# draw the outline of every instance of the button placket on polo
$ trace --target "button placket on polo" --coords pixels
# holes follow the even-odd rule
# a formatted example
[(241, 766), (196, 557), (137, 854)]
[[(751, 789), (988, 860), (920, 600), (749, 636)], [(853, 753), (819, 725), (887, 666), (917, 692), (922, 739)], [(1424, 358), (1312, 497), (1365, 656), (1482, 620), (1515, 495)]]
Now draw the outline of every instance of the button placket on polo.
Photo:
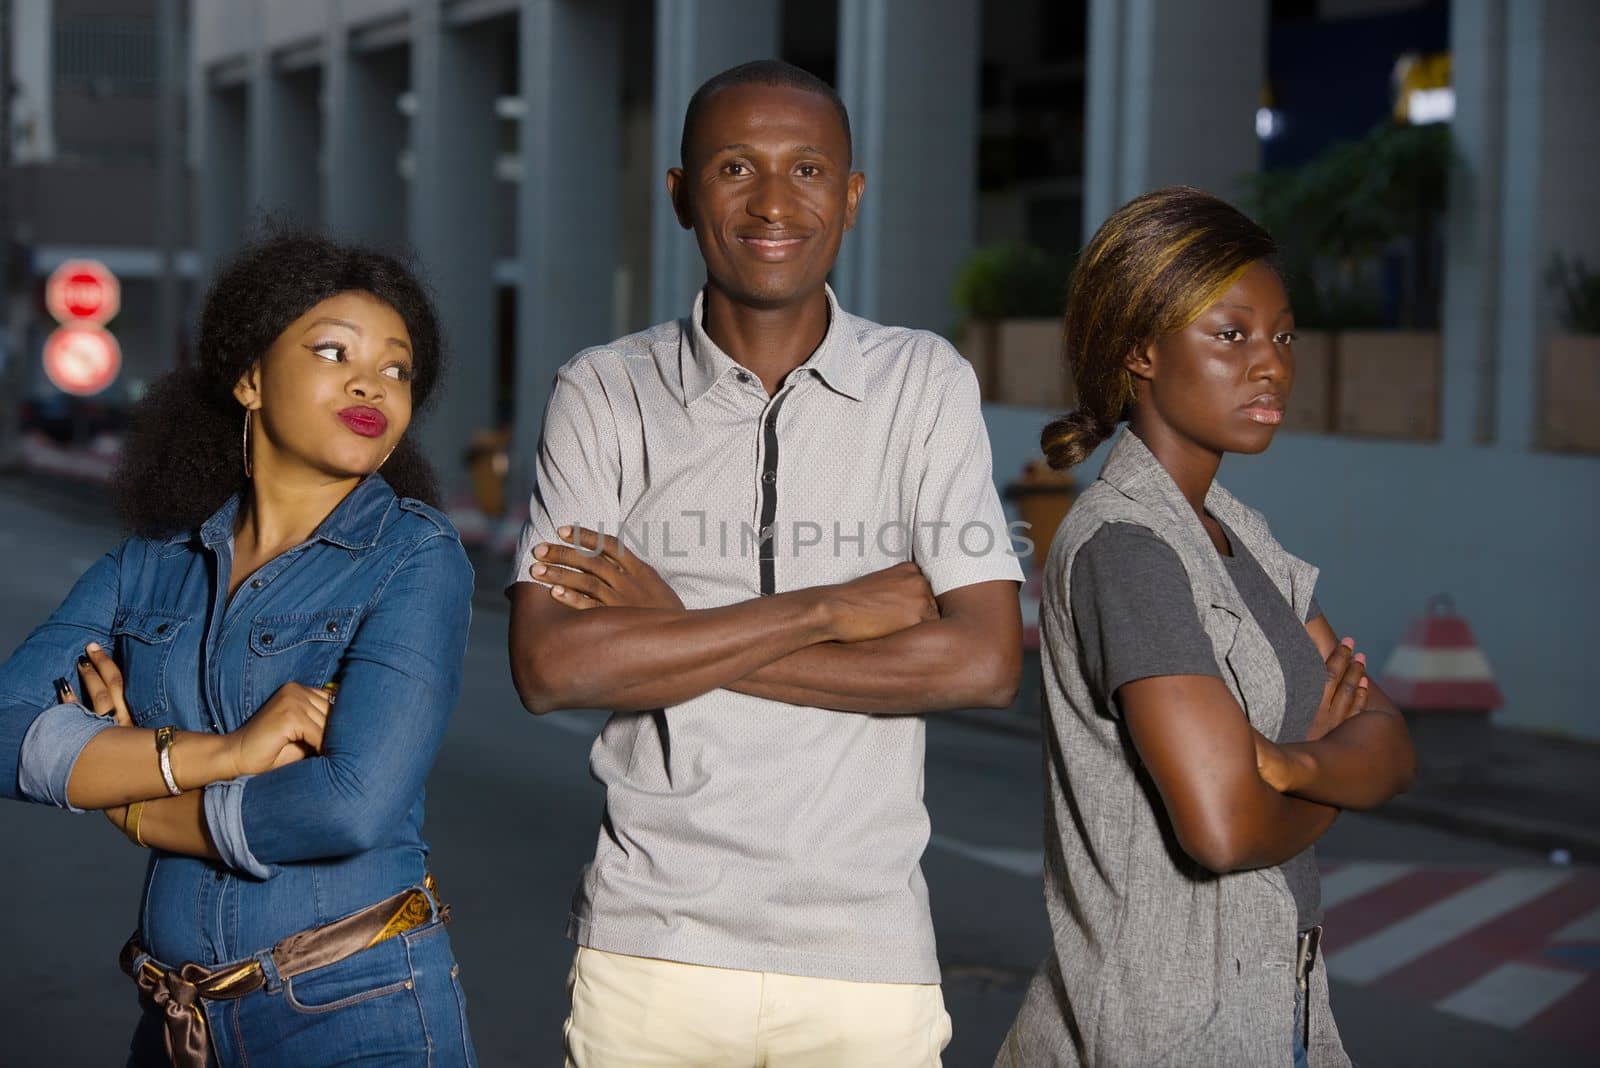
[(775, 536), (778, 482), (779, 444), (777, 432), (777, 424), (782, 408), (796, 388), (797, 383), (791, 383), (768, 401), (760, 422), (758, 502), (758, 560), (760, 591), (763, 596), (771, 595), (776, 592), (776, 553)]

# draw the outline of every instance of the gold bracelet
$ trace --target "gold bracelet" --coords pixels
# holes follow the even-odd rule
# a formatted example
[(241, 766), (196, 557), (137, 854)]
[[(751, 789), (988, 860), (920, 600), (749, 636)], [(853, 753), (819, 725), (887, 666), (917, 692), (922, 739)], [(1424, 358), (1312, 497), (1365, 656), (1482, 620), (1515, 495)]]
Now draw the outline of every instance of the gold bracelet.
[(146, 802), (140, 801), (129, 805), (127, 810), (122, 829), (128, 839), (141, 848), (148, 848), (141, 835), (141, 824), (143, 812)]

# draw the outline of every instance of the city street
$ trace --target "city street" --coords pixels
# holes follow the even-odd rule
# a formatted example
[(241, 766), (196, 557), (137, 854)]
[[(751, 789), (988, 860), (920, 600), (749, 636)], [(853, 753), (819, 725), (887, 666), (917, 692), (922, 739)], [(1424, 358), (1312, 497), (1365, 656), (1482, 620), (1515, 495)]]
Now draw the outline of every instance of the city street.
[[(1335, 1009), (1351, 1053), (1365, 1065), (1549, 1065), (1595, 1063), (1600, 1051), (1600, 870), (1550, 864), (1543, 855), (1371, 817), (1346, 816), (1324, 842), (1327, 939)], [(432, 868), (455, 915), (452, 931), (482, 1064), (558, 1066), (570, 945), (561, 937), (568, 901), (581, 866), (592, 853), (603, 797), (587, 771), (588, 747), (602, 720), (598, 714), (564, 713), (535, 719), (521, 711), (505, 666), (506, 614), (491, 597), (479, 597), (463, 697), (429, 786), (427, 834), (435, 849)], [(925, 858), (955, 1035), (944, 1062), (956, 1068), (987, 1066), (1048, 939), (1040, 886), (1040, 760), (1033, 740), (948, 719), (929, 726), (926, 794), (935, 833)], [(73, 816), (32, 806), (7, 806), (0, 836), (10, 863), (2, 935), (8, 953), (0, 993), (12, 1016), (0, 1037), (0, 1065), (119, 1065), (137, 1009), (133, 986), (116, 968), (115, 955), (133, 926), (144, 858), (97, 815)], [(9, 651), (55, 606), (78, 574), (117, 539), (93, 489), (41, 492), (13, 480), (0, 482), (0, 650)]]

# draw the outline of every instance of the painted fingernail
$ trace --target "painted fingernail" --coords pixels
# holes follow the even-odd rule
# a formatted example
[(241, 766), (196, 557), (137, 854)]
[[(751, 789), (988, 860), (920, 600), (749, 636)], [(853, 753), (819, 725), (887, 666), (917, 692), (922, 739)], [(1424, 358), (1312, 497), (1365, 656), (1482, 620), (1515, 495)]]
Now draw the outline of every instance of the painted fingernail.
[(1350, 649), (1354, 649), (1355, 643), (1354, 639), (1351, 637), (1345, 637), (1341, 639), (1340, 644)]
[(58, 677), (53, 683), (57, 699), (59, 703), (69, 703), (72, 699), (73, 695), (70, 683), (65, 677)]
[(548, 552), (548, 545), (541, 543), (534, 549), (534, 555), (539, 558), (543, 558)]
[(77, 663), (79, 667), (87, 667), (91, 665), (90, 657), (86, 654), (80, 654), (77, 658)]
[(1361, 688), (1367, 688), (1369, 685), (1369, 681), (1367, 676), (1363, 675), (1358, 681), (1358, 686)]
[(1358, 652), (1354, 656), (1354, 660), (1358, 663), (1365, 665), (1367, 661), (1366, 654)]

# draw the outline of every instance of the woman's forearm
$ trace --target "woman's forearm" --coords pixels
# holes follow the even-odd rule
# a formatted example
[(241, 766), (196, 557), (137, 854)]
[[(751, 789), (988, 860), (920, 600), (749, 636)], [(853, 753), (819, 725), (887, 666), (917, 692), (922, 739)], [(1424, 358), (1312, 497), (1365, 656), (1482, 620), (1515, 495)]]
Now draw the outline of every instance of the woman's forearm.
[[(103, 809), (138, 801), (170, 797), (161, 771), (154, 730), (131, 727), (120, 727), (101, 731), (81, 750), (67, 783), (68, 799), (75, 808)], [(182, 731), (176, 733), (170, 755), (171, 770), (180, 789), (194, 792), (211, 783), (236, 777), (228, 736)]]
[[(206, 824), (203, 790), (190, 790), (176, 797), (166, 796), (144, 803), (138, 815), (137, 829), (139, 838), (147, 847), (183, 855), (208, 859), (221, 859)], [(130, 835), (135, 831), (125, 806), (108, 813), (116, 825)]]
[(1290, 773), (1285, 792), (1307, 800), (1354, 810), (1372, 809), (1409, 788), (1415, 776), (1415, 754), (1403, 719), (1399, 713), (1369, 709), (1344, 721), (1320, 740), (1281, 746), (1289, 759)]

